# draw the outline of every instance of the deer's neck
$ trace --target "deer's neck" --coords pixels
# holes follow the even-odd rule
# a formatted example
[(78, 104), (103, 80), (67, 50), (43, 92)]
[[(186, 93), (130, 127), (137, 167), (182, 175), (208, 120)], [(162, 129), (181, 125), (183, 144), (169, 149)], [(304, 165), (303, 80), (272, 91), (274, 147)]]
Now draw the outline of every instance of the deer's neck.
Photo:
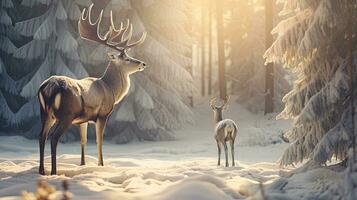
[(214, 113), (214, 117), (215, 123), (217, 123), (223, 120), (222, 113)]
[(101, 78), (107, 85), (112, 91), (114, 98), (116, 103), (120, 102), (128, 92), (130, 87), (130, 81), (129, 74), (124, 72), (120, 67), (116, 67), (115, 65), (110, 62), (104, 74)]

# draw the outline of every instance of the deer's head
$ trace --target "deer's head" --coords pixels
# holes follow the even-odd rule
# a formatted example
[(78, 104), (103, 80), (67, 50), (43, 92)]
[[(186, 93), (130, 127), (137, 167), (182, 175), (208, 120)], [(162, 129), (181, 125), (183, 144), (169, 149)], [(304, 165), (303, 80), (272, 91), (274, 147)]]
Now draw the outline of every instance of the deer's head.
[(222, 120), (223, 118), (223, 114), (222, 114), (225, 109), (227, 108), (227, 104), (229, 100), (230, 97), (227, 95), (223, 100), (221, 104), (221, 105), (216, 106), (216, 98), (212, 98), (210, 102), (210, 106), (212, 110), (214, 113), (214, 118), (216, 122), (216, 123)]
[(79, 33), (82, 38), (102, 44), (116, 51), (113, 52), (109, 52), (108, 57), (112, 65), (122, 68), (121, 69), (124, 73), (131, 74), (139, 71), (143, 71), (146, 67), (146, 65), (143, 61), (130, 57), (127, 52), (134, 47), (140, 44), (145, 40), (146, 36), (146, 31), (142, 34), (140, 39), (135, 42), (131, 42), (133, 26), (128, 20), (125, 26), (121, 22), (119, 30), (114, 25), (112, 10), (110, 13), (110, 25), (109, 29), (104, 36), (101, 36), (99, 31), (103, 13), (102, 9), (97, 20), (94, 23), (91, 18), (91, 13), (93, 4), (91, 4), (87, 12), (86, 8), (83, 9), (81, 18), (78, 23), (78, 27)]

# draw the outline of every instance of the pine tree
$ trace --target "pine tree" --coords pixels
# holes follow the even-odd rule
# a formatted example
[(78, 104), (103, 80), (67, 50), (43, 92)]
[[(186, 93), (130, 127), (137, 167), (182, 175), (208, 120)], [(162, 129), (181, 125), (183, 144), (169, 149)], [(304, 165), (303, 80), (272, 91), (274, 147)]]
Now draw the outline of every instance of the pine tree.
[[(75, 38), (78, 37), (73, 29), (70, 21), (77, 21), (80, 15), (80, 11), (78, 5), (73, 1), (65, 0), (43, 2), (47, 4), (47, 9), (39, 16), (16, 23), (15, 27), (18, 32), (26, 36), (32, 36), (33, 40), (20, 48), (14, 54), (16, 57), (30, 60), (35, 59), (41, 59), (42, 61), (41, 65), (33, 67), (35, 72), (32, 78), (22, 89), (21, 94), (25, 97), (30, 98), (36, 95), (40, 84), (52, 74), (63, 75), (75, 78), (83, 77), (88, 75), (80, 62), (77, 50), (78, 44)], [(22, 5), (31, 8), (38, 4), (36, 1), (23, 1)]]
[[(285, 109), (280, 113), (280, 117), (294, 119), (293, 129), (286, 135), (293, 144), (285, 151), (280, 163), (286, 165), (309, 159), (318, 164), (324, 163), (334, 156), (338, 159), (342, 160), (346, 158), (348, 149), (351, 145), (352, 132), (351, 127), (351, 110), (349, 86), (348, 81), (347, 48), (345, 40), (345, 36), (348, 29), (348, 9), (351, 5), (351, 0), (328, 0), (306, 1), (289, 0), (284, 3), (284, 8), (281, 14), (288, 17), (279, 23), (273, 31), (279, 36), (265, 54), (267, 61), (280, 61), (296, 72), (298, 78), (295, 82), (293, 90), (284, 97)], [(353, 64), (357, 67), (357, 53), (355, 48), (353, 55)], [(356, 37), (353, 37), (353, 44), (357, 44)], [(356, 33), (356, 25), (353, 25), (353, 32)], [(356, 13), (356, 6), (354, 2), (354, 13)]]
[(19, 84), (21, 84), (21, 73), (16, 74), (16, 68), (12, 67), (19, 62), (13, 58), (13, 53), (17, 50), (16, 43), (21, 40), (21, 37), (14, 31), (13, 26), (14, 20), (17, 19), (13, 16), (17, 14), (14, 1), (9, 0), (5, 0), (0, 2), (0, 130), (1, 134), (13, 134), (21, 128), (22, 124), (26, 118), (26, 113), (33, 111), (26, 106), (22, 108), (22, 104), (26, 102), (19, 94)]
[(31, 112), (27, 112), (20, 116), (16, 116), (25, 119), (33, 118), (36, 123), (32, 123), (34, 127), (28, 131), (25, 136), (30, 137), (37, 137), (40, 123), (39, 116), (39, 110), (37, 96), (37, 92), (39, 87), (42, 82), (52, 75), (63, 75), (75, 78), (80, 78), (88, 75), (81, 63), (77, 52), (78, 44), (76, 40), (77, 34), (75, 31), (75, 25), (80, 15), (80, 9), (74, 1), (68, 0), (42, 1), (33, 0), (29, 1), (22, 1), (20, 6), (23, 12), (27, 13), (24, 19), (22, 19), (15, 24), (15, 31), (25, 37), (30, 38), (27, 42), (17, 49), (13, 54), (15, 58), (23, 60), (32, 64), (28, 66), (23, 66), (31, 69), (21, 69), (28, 72), (26, 79), (20, 86), (20, 95), (29, 101), (21, 108), (26, 108), (31, 110)]

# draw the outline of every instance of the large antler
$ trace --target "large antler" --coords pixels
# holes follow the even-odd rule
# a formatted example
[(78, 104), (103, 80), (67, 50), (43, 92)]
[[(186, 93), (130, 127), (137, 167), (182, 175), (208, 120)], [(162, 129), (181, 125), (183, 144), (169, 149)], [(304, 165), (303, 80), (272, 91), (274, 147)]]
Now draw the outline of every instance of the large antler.
[(219, 108), (226, 108), (227, 106), (227, 104), (230, 98), (231, 97), (227, 95), (225, 98), (223, 98), (221, 106), (216, 106), (216, 98), (212, 98), (210, 102), (210, 106), (212, 109)]
[(213, 110), (214, 109), (216, 108), (215, 103), (216, 105), (216, 98), (212, 98), (210, 101), (210, 106)]
[(102, 19), (103, 13), (102, 9), (97, 20), (94, 23), (91, 18), (92, 8), (94, 4), (91, 4), (88, 9), (84, 8), (80, 19), (78, 22), (78, 27), (79, 33), (81, 37), (88, 40), (97, 42), (119, 51), (123, 51), (133, 47), (140, 44), (145, 40), (146, 36), (146, 32), (144, 32), (139, 40), (133, 43), (130, 42), (132, 35), (132, 30), (133, 28), (131, 23), (127, 19), (127, 23), (124, 28), (122, 22), (119, 29), (115, 28), (114, 24), (112, 10), (110, 13), (110, 26), (103, 38), (100, 34), (100, 24)]
[(221, 107), (221, 108), (225, 109), (223, 108), (226, 108), (229, 101), (230, 97), (231, 96), (227, 95), (226, 96), (223, 100)]

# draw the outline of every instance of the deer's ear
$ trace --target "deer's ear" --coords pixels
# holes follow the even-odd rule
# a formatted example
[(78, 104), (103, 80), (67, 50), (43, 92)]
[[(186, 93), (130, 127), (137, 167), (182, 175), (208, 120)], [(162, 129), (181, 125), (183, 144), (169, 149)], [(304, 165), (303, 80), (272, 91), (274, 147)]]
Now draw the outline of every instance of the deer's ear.
[(114, 52), (108, 52), (108, 56), (109, 60), (117, 60), (118, 59), (118, 55)]

